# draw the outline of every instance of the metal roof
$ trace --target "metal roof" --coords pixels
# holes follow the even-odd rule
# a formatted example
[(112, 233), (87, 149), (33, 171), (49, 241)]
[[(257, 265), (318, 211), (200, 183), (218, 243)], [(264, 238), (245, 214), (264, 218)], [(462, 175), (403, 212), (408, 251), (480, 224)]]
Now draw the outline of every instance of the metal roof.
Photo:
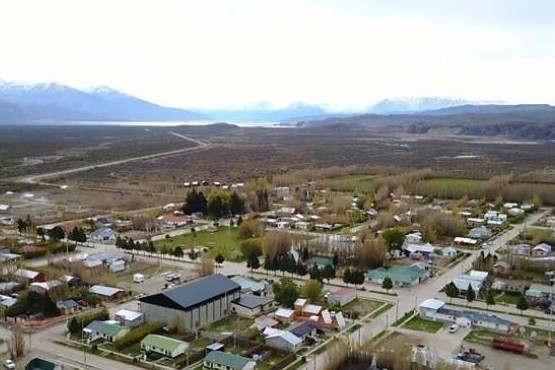
[(421, 308), (425, 308), (430, 309), (437, 310), (443, 306), (444, 306), (445, 303), (443, 301), (435, 299), (426, 299), (418, 306)]
[(179, 346), (184, 345), (187, 347), (189, 346), (189, 343), (164, 336), (160, 335), (152, 334), (148, 334), (141, 342), (141, 346), (147, 345), (166, 350), (171, 352), (178, 348)]
[(302, 337), (309, 334), (316, 328), (316, 324), (314, 321), (310, 320), (306, 320), (290, 329), (289, 331), (293, 334), (298, 337)]
[(121, 317), (125, 320), (129, 321), (133, 321), (139, 318), (143, 315), (141, 312), (130, 310), (124, 309), (122, 309), (115, 313), (116, 318), (117, 316)]
[(164, 292), (140, 298), (141, 303), (142, 302), (163, 306), (171, 308), (185, 310), (222, 295), (231, 294), (241, 289), (240, 285), (234, 282), (224, 275), (216, 274), (200, 279), (196, 280), (168, 290)]
[(116, 288), (97, 285), (95, 285), (89, 288), (89, 292), (103, 296), (109, 296), (107, 297), (113, 296), (113, 295), (123, 291), (122, 289)]
[(102, 333), (112, 337), (116, 335), (121, 331), (125, 329), (126, 328), (121, 327), (121, 326), (101, 321), (95, 320), (90, 323), (85, 329), (95, 332)]
[(246, 294), (242, 294), (240, 298), (233, 301), (233, 303), (237, 304), (237, 305), (251, 309), (258, 307), (263, 306), (270, 303), (274, 301), (274, 300), (270, 298), (252, 295)]
[(220, 351), (210, 351), (203, 361), (209, 362), (220, 365), (225, 366), (234, 370), (242, 370), (251, 360), (247, 358), (235, 355)]

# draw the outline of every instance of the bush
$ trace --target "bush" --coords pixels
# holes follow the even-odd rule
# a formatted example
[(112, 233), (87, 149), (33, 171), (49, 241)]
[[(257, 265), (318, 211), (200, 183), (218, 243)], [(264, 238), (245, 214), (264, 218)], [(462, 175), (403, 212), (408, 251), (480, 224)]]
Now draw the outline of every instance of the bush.
[(150, 322), (134, 328), (121, 338), (117, 339), (114, 343), (115, 349), (121, 350), (139, 342), (145, 337), (149, 334), (161, 332), (163, 328), (164, 324), (157, 322)]
[(70, 334), (74, 335), (80, 332), (81, 328), (85, 327), (93, 321), (97, 320), (101, 321), (105, 321), (109, 319), (109, 315), (108, 310), (104, 309), (98, 312), (83, 314), (84, 315), (79, 315), (75, 317), (78, 325), (76, 327), (73, 323), (71, 326), (71, 320), (68, 324), (68, 330)]

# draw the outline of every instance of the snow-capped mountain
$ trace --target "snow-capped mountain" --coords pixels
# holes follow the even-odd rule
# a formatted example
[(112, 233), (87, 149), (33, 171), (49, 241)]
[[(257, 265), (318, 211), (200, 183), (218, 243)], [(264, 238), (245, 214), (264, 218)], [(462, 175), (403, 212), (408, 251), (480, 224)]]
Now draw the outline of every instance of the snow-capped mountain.
[(207, 117), (201, 114), (183, 109), (164, 107), (117, 91), (105, 86), (86, 91), (55, 83), (26, 84), (10, 82), (2, 82), (0, 86), (0, 102), (4, 103), (0, 107), (0, 122), (11, 123), (34, 121), (139, 121), (185, 121), (206, 119)]
[(474, 102), (460, 99), (452, 99), (436, 97), (406, 97), (408, 98), (390, 99), (386, 99), (378, 102), (370, 108), (369, 113), (382, 114), (389, 114), (404, 113), (428, 111), (464, 105), (478, 105), (482, 103), (478, 102)]

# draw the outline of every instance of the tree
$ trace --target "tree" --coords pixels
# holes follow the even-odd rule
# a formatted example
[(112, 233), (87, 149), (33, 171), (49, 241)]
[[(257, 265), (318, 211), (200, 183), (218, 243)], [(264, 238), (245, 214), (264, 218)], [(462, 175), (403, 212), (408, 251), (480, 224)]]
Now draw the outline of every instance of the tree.
[(393, 283), (392, 279), (388, 276), (386, 276), (383, 280), (382, 284), (382, 288), (385, 289), (386, 289), (387, 292), (391, 289), (393, 288)]
[(460, 293), (459, 292), (458, 288), (456, 286), (452, 281), (445, 286), (445, 294), (449, 297), (450, 301), (449, 303), (451, 303), (451, 299), (454, 298), (458, 297)]
[(536, 319), (533, 317), (529, 317), (528, 320), (528, 325), (531, 326), (535, 326), (536, 324)]
[(486, 300), (487, 310), (489, 307), (489, 305), (494, 305), (496, 304), (494, 295), (494, 291), (492, 289), (488, 289), (486, 295)]
[(176, 246), (174, 250), (173, 251), (173, 255), (180, 258), (184, 256), (184, 252), (181, 246)]
[(18, 231), (20, 234), (24, 231), (26, 230), (27, 226), (26, 222), (23, 219), (19, 218), (17, 220), (17, 227)]
[(59, 226), (56, 226), (49, 230), (47, 230), (47, 235), (51, 238), (55, 240), (60, 240), (64, 238), (65, 237), (65, 233), (63, 229)]
[(254, 219), (248, 219), (250, 220), (243, 221), (239, 227), (239, 234), (242, 240), (243, 239), (247, 239), (255, 237), (260, 237), (262, 233), (263, 229), (259, 221), (258, 221)]
[(260, 263), (258, 257), (255, 253), (252, 253), (248, 259), (247, 260), (247, 267), (251, 269), (251, 271), (258, 269), (260, 267)]
[(194, 189), (187, 194), (186, 198), (185, 203), (182, 209), (184, 213), (189, 215), (195, 213), (199, 213), (206, 214), (207, 208), (207, 200), (202, 192), (198, 192)]
[(337, 251), (334, 253), (333, 260), (333, 265), (334, 269), (337, 269), (337, 267), (339, 263), (339, 257)]
[(296, 265), (296, 274), (302, 277), (308, 274), (308, 270), (305, 264), (300, 261), (298, 261)]
[(68, 323), (67, 327), (68, 331), (71, 335), (75, 335), (76, 334), (81, 330), (80, 326), (75, 317), (73, 317)]
[(213, 260), (207, 257), (203, 256), (200, 260), (196, 267), (196, 271), (198, 276), (201, 277), (209, 276), (213, 274), (214, 272), (214, 265)]
[(521, 312), (528, 309), (529, 307), (528, 301), (524, 295), (520, 295), (522, 296), (519, 299), (519, 300), (516, 305), (516, 308), (520, 310)]
[(390, 250), (395, 249), (400, 250), (402, 247), (404, 243), (405, 239), (405, 234), (401, 231), (395, 228), (391, 228), (384, 231), (383, 230), (382, 236)]
[(321, 278), (323, 279), (327, 279), (329, 284), (330, 279), (335, 278), (336, 274), (336, 272), (335, 268), (331, 265), (326, 265), (323, 270), (321, 274)]
[(283, 255), (290, 251), (292, 243), (291, 239), (288, 233), (275, 232), (264, 234), (263, 242), (263, 246), (265, 253), (270, 255), (274, 257)]
[(320, 269), (319, 269), (317, 265), (315, 264), (310, 268), (308, 272), (310, 277), (310, 279), (316, 280), (320, 280), (322, 278)]
[(352, 282), (351, 271), (348, 267), (344, 272), (343, 275), (343, 282), (347, 285)]
[(274, 296), (276, 301), (281, 305), (287, 307), (292, 307), (294, 303), (299, 296), (299, 290), (297, 286), (292, 279), (288, 278), (282, 278), (279, 283), (274, 283), (273, 288)]
[(301, 296), (307, 299), (312, 303), (317, 303), (321, 300), (323, 285), (320, 281), (316, 280), (307, 280), (303, 285), (301, 289)]
[(244, 199), (239, 196), (236, 192), (233, 192), (230, 197), (228, 202), (229, 206), (229, 210), (232, 215), (241, 215), (244, 213), (245, 209), (245, 203)]
[(240, 247), (241, 253), (242, 253), (244, 257), (248, 259), (252, 254), (254, 254), (258, 257), (262, 256), (262, 244), (260, 239), (248, 239), (241, 242)]
[(357, 287), (357, 285), (360, 285), (364, 283), (365, 279), (364, 273), (360, 270), (353, 270), (351, 273), (351, 284), (352, 282), (355, 286), (355, 290)]
[(24, 334), (18, 326), (14, 325), (10, 328), (11, 336), (8, 343), (8, 351), (13, 359), (21, 357), (25, 354), (25, 343)]
[(466, 293), (466, 299), (468, 303), (469, 303), (473, 302), (476, 297), (476, 294), (474, 290), (471, 285), (472, 284), (469, 284)]
[(264, 263), (263, 267), (267, 272), (272, 271), (274, 271), (273, 266), (273, 261), (272, 257), (267, 254), (266, 254), (264, 259)]
[(220, 265), (224, 262), (225, 258), (224, 257), (221, 253), (218, 253), (215, 258), (215, 262), (219, 264)]

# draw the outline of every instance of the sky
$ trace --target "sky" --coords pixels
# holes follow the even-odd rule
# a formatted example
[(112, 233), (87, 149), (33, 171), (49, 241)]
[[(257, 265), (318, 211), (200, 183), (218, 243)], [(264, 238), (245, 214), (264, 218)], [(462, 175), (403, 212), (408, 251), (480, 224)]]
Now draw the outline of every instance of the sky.
[(552, 88), (555, 84), (555, 0), (359, 0), (274, 0), (197, 0), (80, 0), (18, 1), (0, 0), (0, 79), (30, 82), (57, 82), (80, 88), (105, 85), (164, 105), (197, 109), (240, 108), (266, 102), (275, 107), (282, 107), (297, 102), (324, 105), (332, 110), (363, 109), (382, 99), (412, 96), (433, 96), (517, 103), (555, 103)]

